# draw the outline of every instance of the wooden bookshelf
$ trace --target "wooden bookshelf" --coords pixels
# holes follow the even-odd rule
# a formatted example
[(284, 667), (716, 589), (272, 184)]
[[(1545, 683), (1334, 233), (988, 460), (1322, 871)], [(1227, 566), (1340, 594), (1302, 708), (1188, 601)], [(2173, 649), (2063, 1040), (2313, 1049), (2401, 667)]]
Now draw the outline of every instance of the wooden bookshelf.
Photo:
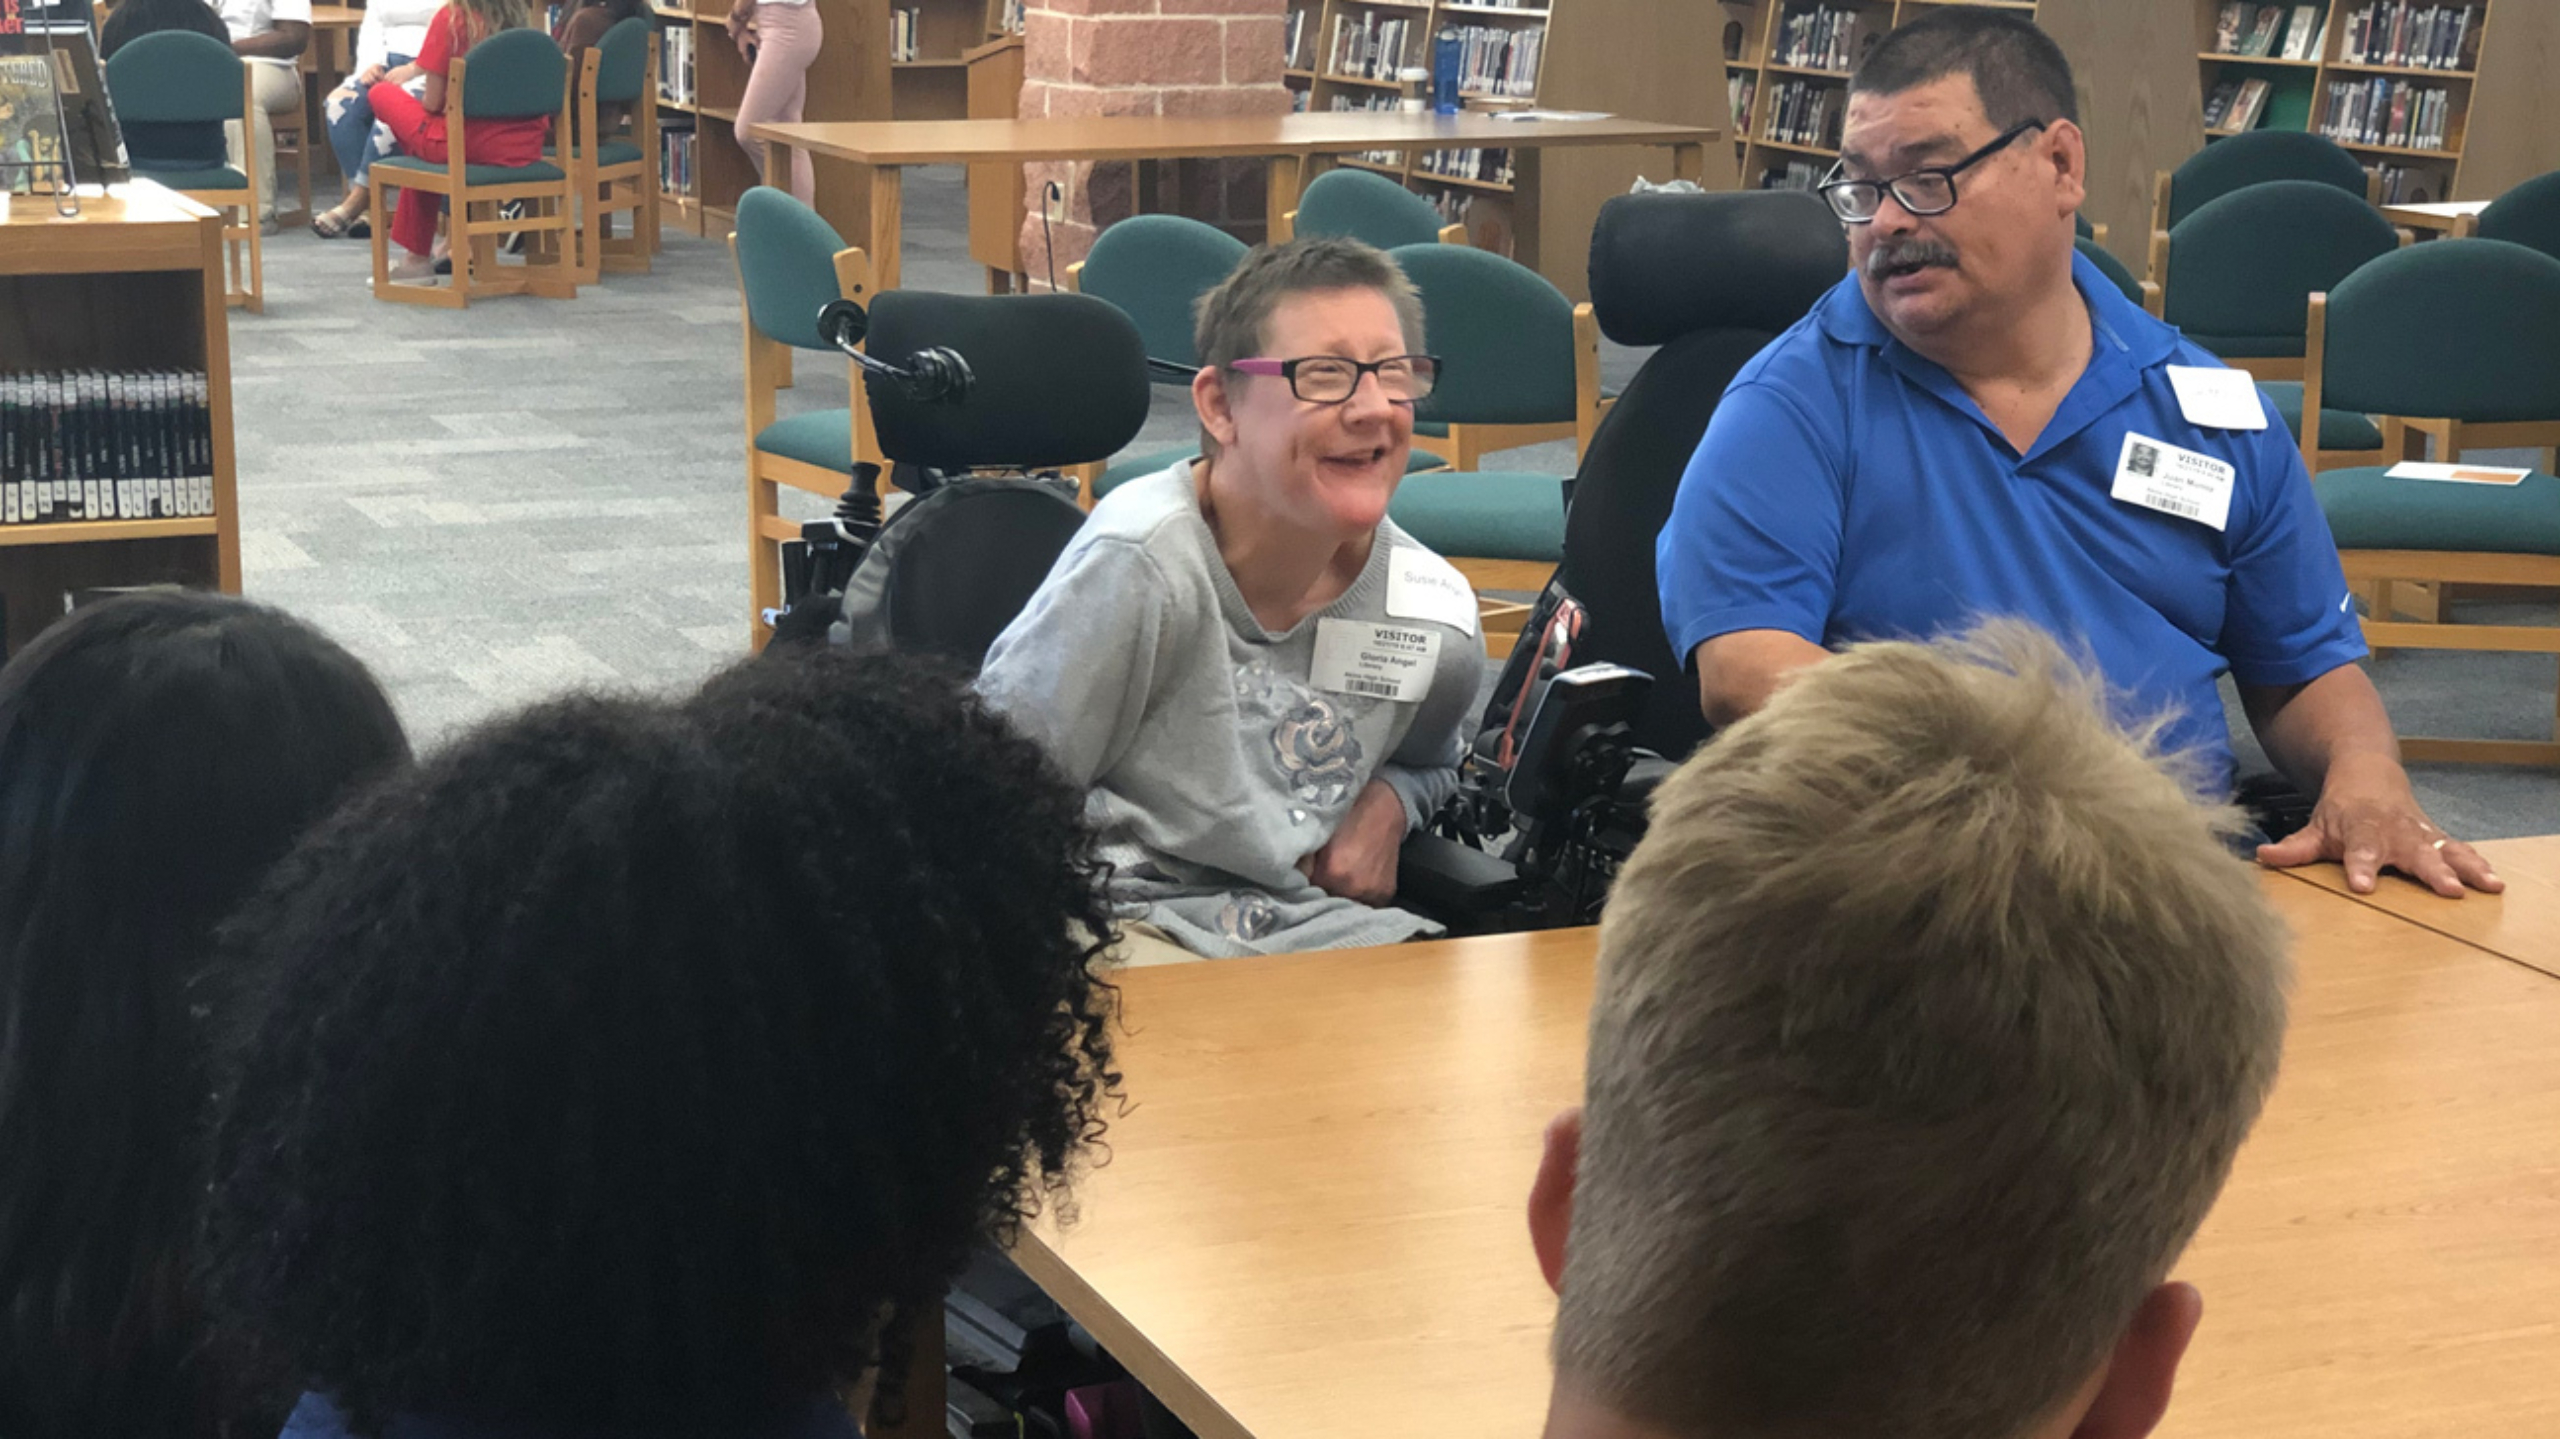
[[(735, 119), (750, 67), (726, 32), (727, 0), (690, 0), (689, 6), (658, 2), (652, 5), (663, 57), (685, 42), (693, 47), (692, 95), (669, 95), (664, 75), (655, 78), (660, 133), (694, 135), (690, 184), (666, 186), (663, 210), (673, 223), (702, 235), (722, 235), (733, 221), (737, 196), (760, 181), (736, 141)], [(811, 0), (818, 8), (825, 39), (810, 69), (804, 118), (811, 120), (892, 119), (893, 72), (890, 60), (890, 0)], [(841, 176), (831, 186), (826, 167), (819, 167), (818, 207), (849, 234), (867, 228), (866, 193)], [(979, 16), (1003, 0), (922, 0), (927, 4), (965, 4)], [(952, 85), (965, 107), (965, 72), (954, 68)], [(690, 42), (675, 41), (673, 32), (685, 32)]]
[(0, 372), (158, 369), (203, 372), (212, 419), (214, 514), (187, 518), (0, 525), (0, 601), (5, 601), (7, 650), (14, 653), (61, 614), (67, 591), (94, 586), (180, 583), (240, 592), (241, 574), (224, 275), (219, 214), (144, 180), (85, 201), (79, 218), (61, 219), (42, 198), (17, 196), (0, 228)]
[[(1304, 110), (1395, 108), (1403, 94), (1395, 75), (1402, 67), (1430, 68), (1434, 38), (1445, 26), (1540, 35), (1536, 76), (1523, 93), (1465, 93), (1463, 103), (1471, 110), (1527, 109), (1586, 110), (1642, 119), (1730, 128), (1721, 92), (1700, 83), (1698, 56), (1714, 56), (1723, 19), (1717, 5), (1642, 0), (1547, 0), (1518, 7), (1459, 0), (1290, 0), (1291, 10), (1304, 12), (1301, 46), (1288, 58), (1284, 80)], [(1582, 149), (1545, 158), (1536, 150), (1512, 150), (1506, 159), (1460, 152), (1387, 153), (1339, 157), (1335, 163), (1388, 175), (1431, 200), (1450, 222), (1466, 224), (1471, 242), (1530, 264), (1576, 299), (1586, 296), (1589, 235), (1601, 202), (1628, 189), (1638, 175), (1667, 180), (1658, 149)], [(1355, 72), (1337, 64), (1339, 27), (1364, 22), (1405, 21), (1403, 49)], [(1720, 147), (1710, 158), (1709, 188), (1728, 188), (1732, 173), (1716, 171)]]

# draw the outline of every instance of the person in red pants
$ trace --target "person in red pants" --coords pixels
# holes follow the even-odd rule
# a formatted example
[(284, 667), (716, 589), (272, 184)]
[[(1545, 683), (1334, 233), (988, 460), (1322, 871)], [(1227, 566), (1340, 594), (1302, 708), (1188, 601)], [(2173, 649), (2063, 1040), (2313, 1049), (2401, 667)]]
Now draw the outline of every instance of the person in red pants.
[[(531, 21), (528, 0), (451, 0), (435, 14), (414, 63), (423, 78), (422, 93), (414, 96), (397, 84), (376, 84), (368, 94), (377, 119), (390, 128), (402, 153), (438, 163), (448, 158), (447, 84), (452, 58), (501, 30), (529, 27)], [(465, 136), (468, 157), (472, 163), (511, 166), (539, 161), (549, 125), (548, 117), (467, 120)], [(396, 278), (413, 280), (431, 273), (439, 196), (415, 189), (401, 190), (391, 235), (410, 255), (393, 273)]]

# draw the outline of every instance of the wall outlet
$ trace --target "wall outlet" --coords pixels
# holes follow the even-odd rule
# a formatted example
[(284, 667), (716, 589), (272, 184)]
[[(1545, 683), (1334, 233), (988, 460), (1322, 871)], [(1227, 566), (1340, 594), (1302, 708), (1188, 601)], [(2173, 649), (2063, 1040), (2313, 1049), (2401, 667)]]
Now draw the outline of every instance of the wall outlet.
[(1067, 221), (1066, 189), (1059, 181), (1052, 180), (1045, 183), (1043, 193), (1044, 210), (1047, 220), (1053, 225), (1062, 225)]

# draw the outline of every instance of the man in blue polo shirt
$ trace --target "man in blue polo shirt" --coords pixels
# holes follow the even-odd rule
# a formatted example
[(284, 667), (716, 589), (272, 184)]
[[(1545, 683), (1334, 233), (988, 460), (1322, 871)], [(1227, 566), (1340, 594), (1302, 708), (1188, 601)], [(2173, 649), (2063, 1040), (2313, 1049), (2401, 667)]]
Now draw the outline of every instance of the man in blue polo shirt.
[(1851, 81), (1840, 166), (1823, 192), (1849, 228), (1854, 273), (1735, 378), (1692, 461), (1657, 547), (1664, 621), (1675, 652), (1694, 659), (1707, 718), (1722, 724), (1755, 710), (1786, 674), (1857, 638), (1935, 635), (1992, 614), (2025, 617), (2088, 652), (2132, 713), (2168, 715), (2167, 744), (2195, 752), (2226, 787), (2233, 759), (2215, 680), (2228, 670), (2268, 755), (2318, 803), (2308, 828), (2257, 853), (2271, 867), (2338, 859), (2360, 893), (2392, 866), (2450, 896), (2502, 887), (2480, 856), (2430, 823), (2414, 799), (2380, 698), (2356, 662), (2367, 653), (2333, 545), (2290, 436), (2243, 376), (2130, 304), (2073, 247), (2087, 161), (2067, 59), (2034, 23), (2007, 12), (1941, 10), (1884, 38)]

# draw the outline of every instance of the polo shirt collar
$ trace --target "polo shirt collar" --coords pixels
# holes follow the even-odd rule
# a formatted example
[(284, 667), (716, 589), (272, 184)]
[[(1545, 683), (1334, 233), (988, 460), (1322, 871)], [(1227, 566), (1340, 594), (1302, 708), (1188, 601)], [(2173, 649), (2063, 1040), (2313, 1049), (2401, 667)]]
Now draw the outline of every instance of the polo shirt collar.
[[(2021, 463), (2028, 462), (2069, 439), (2140, 389), (2142, 373), (2173, 356), (2179, 342), (2178, 331), (2134, 305), (2075, 247), (2072, 277), (2088, 308), (2093, 326), (2093, 351), (2089, 365)], [(1823, 333), (1837, 342), (1874, 350), (1883, 360), (1981, 426), (1996, 431), (1977, 404), (1943, 368), (1900, 343), (1871, 311), (1853, 271), (1819, 304), (1816, 321)]]

